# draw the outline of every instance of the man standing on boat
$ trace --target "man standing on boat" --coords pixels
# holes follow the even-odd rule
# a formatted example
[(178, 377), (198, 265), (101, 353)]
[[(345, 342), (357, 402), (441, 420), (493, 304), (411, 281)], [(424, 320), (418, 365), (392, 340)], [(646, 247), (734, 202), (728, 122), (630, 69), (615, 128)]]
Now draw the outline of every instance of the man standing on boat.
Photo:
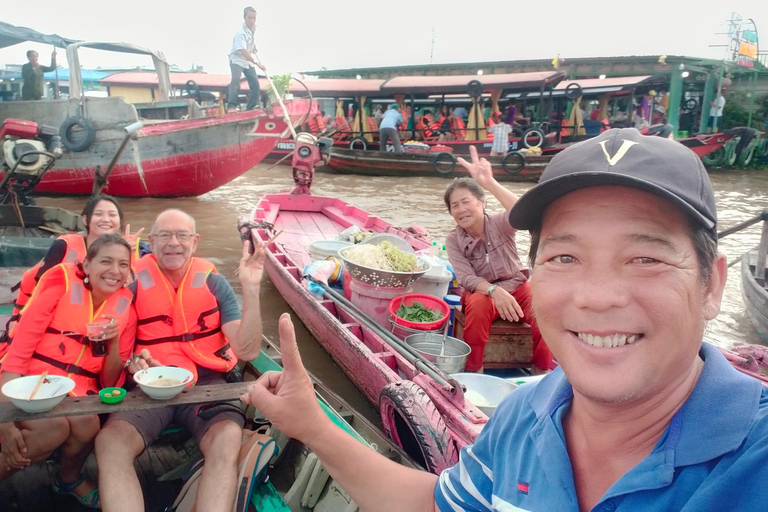
[(259, 102), (260, 88), (258, 78), (254, 67), (259, 67), (262, 71), (266, 70), (253, 56), (257, 51), (254, 37), (257, 13), (253, 7), (248, 6), (244, 10), (244, 21), (239, 31), (234, 35), (232, 44), (229, 54), (229, 60), (232, 78), (228, 89), (227, 102), (228, 109), (234, 109), (238, 107), (238, 97), (241, 74), (245, 76), (249, 86), (249, 94), (246, 110), (252, 110), (258, 106)]
[(22, 86), (22, 100), (40, 100), (44, 92), (44, 73), (56, 70), (56, 51), (54, 50), (51, 55), (51, 66), (42, 66), (39, 62), (39, 56), (37, 51), (30, 50), (25, 53), (29, 62), (22, 66), (22, 77), (24, 82)]
[(380, 151), (387, 152), (387, 144), (390, 140), (394, 146), (395, 153), (402, 153), (403, 151), (399, 137), (398, 126), (403, 123), (403, 118), (397, 103), (391, 105), (390, 109), (383, 114), (379, 128), (379, 141)]
[[(537, 186), (519, 198), (510, 213), (510, 225), (531, 231), (532, 298), (538, 326), (561, 366), (538, 382), (522, 386), (502, 402), (473, 445), (462, 447), (458, 463), (438, 476), (406, 468), (374, 452), (334, 426), (318, 407), (311, 382), (301, 363), (290, 318), (285, 314), (280, 323), (283, 374), (265, 374), (243, 398), (264, 413), (281, 432), (303, 442), (320, 458), (324, 469), (349, 493), (360, 509), (368, 512), (595, 511), (637, 512), (654, 511), (699, 512), (763, 510), (766, 502), (759, 490), (768, 478), (768, 387), (734, 369), (716, 347), (702, 342), (706, 323), (718, 314), (727, 272), (725, 256), (717, 252), (717, 217), (713, 190), (701, 160), (681, 144), (665, 138), (643, 137), (636, 129), (613, 129), (566, 149), (550, 161)], [(481, 165), (474, 150), (470, 167)]]
[[(238, 360), (252, 361), (259, 356), (262, 333), (259, 298), (265, 255), (263, 245), (257, 246), (254, 255), (248, 254), (248, 242), (244, 243), (238, 274), (242, 288), (243, 306), (241, 315), (234, 292), (225, 278), (207, 261), (193, 256), (199, 242), (194, 219), (183, 211), (165, 210), (157, 217), (149, 237), (153, 253), (140, 259), (136, 266), (136, 281), (131, 285), (137, 317), (136, 354), (125, 363), (130, 376), (150, 366), (178, 366), (191, 371), (197, 385), (224, 384)], [(237, 402), (215, 402), (204, 406), (192, 405), (113, 413), (96, 438), (96, 455), (99, 462), (99, 486), (102, 509), (108, 512), (144, 511), (142, 492), (133, 462), (171, 422), (183, 426), (196, 437), (205, 462), (196, 500), (197, 510), (208, 512), (228, 512), (232, 509), (237, 489), (237, 460), (245, 418)]]

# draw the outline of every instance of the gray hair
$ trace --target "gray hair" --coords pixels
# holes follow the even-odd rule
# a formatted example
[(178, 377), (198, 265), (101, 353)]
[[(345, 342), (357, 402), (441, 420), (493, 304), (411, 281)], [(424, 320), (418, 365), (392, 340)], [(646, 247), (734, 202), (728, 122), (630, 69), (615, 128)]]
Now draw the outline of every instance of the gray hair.
[(177, 213), (186, 216), (192, 224), (192, 232), (196, 234), (196, 223), (195, 219), (191, 215), (184, 211), (179, 209), (173, 208), (168, 209), (164, 210), (158, 215), (153, 223), (151, 233), (155, 233), (156, 232), (155, 228), (158, 220), (164, 215), (170, 213)]

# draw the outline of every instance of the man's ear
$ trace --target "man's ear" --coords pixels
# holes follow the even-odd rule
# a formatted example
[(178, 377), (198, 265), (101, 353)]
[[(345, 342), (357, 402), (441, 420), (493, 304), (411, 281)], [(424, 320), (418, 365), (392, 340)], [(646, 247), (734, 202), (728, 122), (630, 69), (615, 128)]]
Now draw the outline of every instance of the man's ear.
[(712, 320), (718, 315), (720, 308), (727, 277), (727, 264), (726, 257), (723, 253), (718, 253), (717, 257), (712, 265), (710, 282), (708, 288), (705, 292), (704, 301), (704, 314), (706, 320)]

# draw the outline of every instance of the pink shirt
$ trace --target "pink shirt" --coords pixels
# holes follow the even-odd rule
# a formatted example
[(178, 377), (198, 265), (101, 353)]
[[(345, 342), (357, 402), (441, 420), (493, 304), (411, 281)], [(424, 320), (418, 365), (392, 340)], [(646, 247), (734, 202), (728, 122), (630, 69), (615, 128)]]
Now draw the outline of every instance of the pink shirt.
[(505, 211), (491, 215), (485, 214), (484, 231), (484, 240), (472, 237), (463, 228), (456, 226), (446, 238), (446, 250), (460, 286), (467, 290), (474, 292), (479, 283), (485, 281), (497, 285), (511, 292), (527, 281), (527, 277), (522, 273), (523, 266), (518, 256), (515, 239), (516, 230), (508, 224), (509, 212)]

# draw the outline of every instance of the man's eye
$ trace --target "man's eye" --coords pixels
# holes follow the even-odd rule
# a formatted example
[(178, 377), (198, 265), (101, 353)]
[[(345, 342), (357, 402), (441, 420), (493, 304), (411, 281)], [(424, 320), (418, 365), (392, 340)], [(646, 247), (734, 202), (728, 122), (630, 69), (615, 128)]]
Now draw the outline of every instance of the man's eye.
[(632, 262), (649, 265), (648, 264), (660, 263), (659, 262), (659, 261), (653, 258), (647, 257), (637, 257), (632, 260)]
[(551, 259), (550, 261), (557, 263), (565, 264), (569, 264), (575, 262), (575, 258), (573, 256), (567, 255), (558, 255)]

